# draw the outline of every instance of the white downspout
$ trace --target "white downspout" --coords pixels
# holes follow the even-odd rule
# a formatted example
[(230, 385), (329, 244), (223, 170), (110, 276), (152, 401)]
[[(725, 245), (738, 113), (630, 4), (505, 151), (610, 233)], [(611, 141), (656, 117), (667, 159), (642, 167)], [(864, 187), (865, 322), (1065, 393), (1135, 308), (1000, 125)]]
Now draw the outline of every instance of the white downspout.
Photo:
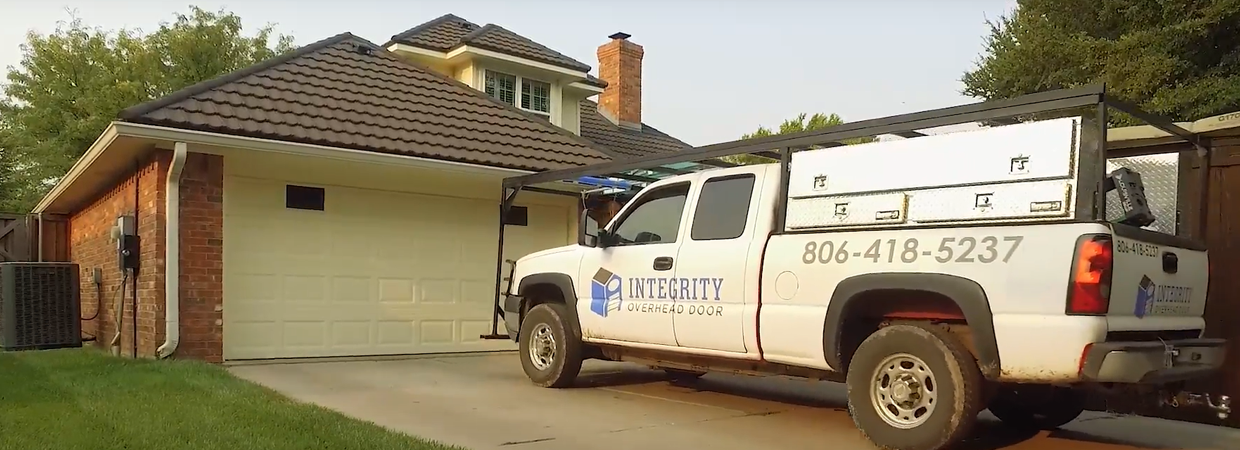
[(173, 156), (169, 169), (165, 192), (165, 229), (166, 233), (165, 244), (165, 320), (166, 324), (165, 341), (157, 350), (157, 357), (163, 359), (173, 354), (177, 348), (179, 343), (179, 202), (180, 189), (179, 184), (188, 153), (186, 142), (176, 142)]

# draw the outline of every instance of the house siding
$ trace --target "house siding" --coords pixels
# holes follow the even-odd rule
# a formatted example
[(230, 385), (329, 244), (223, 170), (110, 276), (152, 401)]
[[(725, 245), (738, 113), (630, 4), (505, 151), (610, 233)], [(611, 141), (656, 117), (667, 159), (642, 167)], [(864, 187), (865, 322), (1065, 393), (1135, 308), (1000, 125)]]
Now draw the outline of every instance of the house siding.
[[(140, 246), (140, 267), (137, 277), (137, 357), (151, 358), (164, 340), (165, 232), (166, 221), (165, 206), (166, 179), (171, 157), (169, 151), (160, 151), (140, 162), (134, 172), (122, 178), (113, 188), (70, 217), (70, 259), (81, 267), (82, 315), (93, 320), (83, 321), (83, 332), (96, 338), (95, 345), (106, 349), (116, 333), (116, 303), (122, 276), (111, 231), (119, 215), (136, 213)], [(222, 241), (223, 158), (213, 155), (189, 154), (181, 183), (181, 343), (175, 356), (217, 362), (222, 358)], [(119, 346), (121, 355), (130, 356), (134, 353), (133, 286), (127, 284)], [(93, 281), (94, 268), (101, 268), (103, 281), (98, 287)]]

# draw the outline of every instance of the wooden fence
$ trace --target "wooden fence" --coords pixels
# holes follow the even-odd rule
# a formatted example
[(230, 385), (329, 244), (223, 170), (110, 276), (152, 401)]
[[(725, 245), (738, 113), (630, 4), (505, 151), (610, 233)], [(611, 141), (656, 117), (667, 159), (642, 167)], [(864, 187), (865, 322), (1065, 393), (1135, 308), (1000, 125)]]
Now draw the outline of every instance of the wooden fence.
[(41, 228), (39, 222), (39, 217), (35, 215), (0, 213), (0, 262), (49, 261), (69, 261), (68, 222), (65, 217), (57, 215), (44, 215)]
[[(1230, 343), (1223, 371), (1214, 377), (1188, 382), (1189, 391), (1228, 395), (1240, 400), (1240, 279), (1234, 275), (1240, 272), (1240, 137), (1215, 137), (1210, 140), (1215, 152), (1209, 163), (1208, 198), (1203, 202), (1201, 195), (1203, 162), (1186, 143), (1163, 146), (1162, 150), (1182, 151), (1179, 162), (1180, 171), (1177, 202), (1180, 215), (1180, 234), (1204, 241), (1209, 249), (1211, 268), (1207, 305), (1204, 317), (1206, 324), (1206, 337), (1226, 338)], [(1204, 408), (1175, 408), (1155, 406), (1156, 397), (1152, 395), (1113, 399), (1105, 405), (1096, 398), (1092, 408), (1119, 412), (1240, 428), (1240, 411), (1223, 421)], [(1200, 215), (1204, 203), (1206, 216)]]
[[(1209, 165), (1208, 191), (1209, 197), (1204, 203), (1206, 214), (1202, 223), (1200, 211), (1202, 206), (1201, 191), (1202, 160), (1194, 155), (1181, 157), (1181, 204), (1182, 222), (1188, 235), (1205, 241), (1210, 252), (1211, 274), (1205, 318), (1207, 336), (1226, 338), (1230, 343), (1224, 372), (1213, 379), (1195, 383), (1196, 390), (1228, 395), (1235, 399), (1240, 397), (1240, 280), (1234, 275), (1240, 272), (1240, 137), (1212, 138), (1212, 145), (1215, 149)], [(1240, 428), (1240, 411), (1225, 422), (1231, 426)], [(1215, 422), (1208, 414), (1203, 414), (1206, 423)]]

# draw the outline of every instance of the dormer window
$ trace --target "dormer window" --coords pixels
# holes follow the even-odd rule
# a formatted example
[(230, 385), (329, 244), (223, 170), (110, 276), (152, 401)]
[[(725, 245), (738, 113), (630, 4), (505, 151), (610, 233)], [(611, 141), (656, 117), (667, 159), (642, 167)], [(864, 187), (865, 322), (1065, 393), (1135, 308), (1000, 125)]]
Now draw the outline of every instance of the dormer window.
[[(485, 90), (486, 94), (504, 103), (515, 106), (522, 110), (549, 118), (551, 101), (551, 87), (550, 83), (490, 70), (485, 70)], [(517, 99), (518, 89), (520, 94), (519, 103)]]

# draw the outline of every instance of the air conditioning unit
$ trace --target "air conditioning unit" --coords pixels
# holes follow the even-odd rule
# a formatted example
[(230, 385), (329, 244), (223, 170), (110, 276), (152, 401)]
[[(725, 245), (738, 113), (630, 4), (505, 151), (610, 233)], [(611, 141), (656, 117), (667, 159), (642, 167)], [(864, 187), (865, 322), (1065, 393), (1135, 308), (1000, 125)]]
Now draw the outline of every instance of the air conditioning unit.
[(0, 264), (0, 350), (32, 350), (77, 347), (82, 345), (80, 313), (79, 269), (77, 264), (67, 263), (8, 262)]

